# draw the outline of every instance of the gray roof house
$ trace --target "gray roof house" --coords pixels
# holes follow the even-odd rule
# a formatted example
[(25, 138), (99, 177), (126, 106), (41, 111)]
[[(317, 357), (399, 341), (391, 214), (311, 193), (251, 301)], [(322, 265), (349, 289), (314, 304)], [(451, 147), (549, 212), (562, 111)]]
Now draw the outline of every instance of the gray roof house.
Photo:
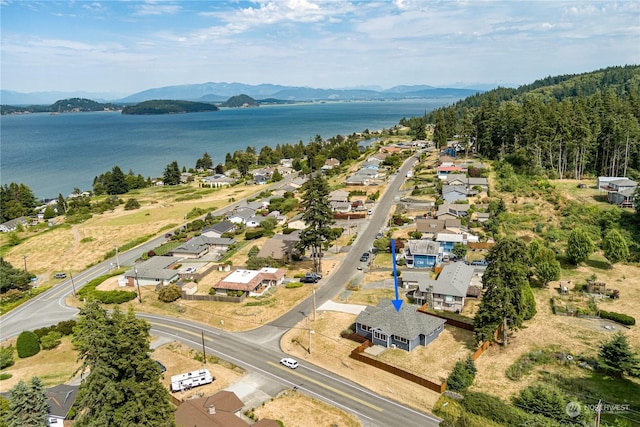
[(238, 223), (245, 224), (247, 220), (255, 215), (255, 210), (247, 207), (243, 207), (235, 210), (230, 214), (229, 213), (228, 219), (230, 222), (238, 224)]
[(222, 234), (229, 232), (234, 232), (237, 228), (235, 224), (229, 221), (222, 221), (207, 227), (202, 230), (201, 235), (214, 238), (218, 238), (222, 236)]
[(441, 205), (440, 205), (436, 214), (436, 219), (444, 219), (466, 217), (471, 206), (467, 204), (458, 204), (446, 203)]
[(200, 184), (202, 187), (206, 186), (216, 188), (233, 185), (236, 181), (236, 179), (228, 177), (222, 174), (215, 174), (217, 175), (209, 176), (205, 177), (200, 180)]
[(5, 223), (0, 224), (0, 232), (8, 232), (15, 231), (18, 227), (20, 225), (24, 225), (28, 224), (28, 220), (25, 216), (17, 218), (5, 222)]
[(449, 203), (454, 203), (457, 201), (465, 201), (467, 198), (467, 194), (468, 194), (466, 186), (462, 185), (450, 185), (446, 184), (442, 186), (442, 199)]
[(345, 181), (346, 185), (369, 185), (370, 181), (369, 177), (361, 175), (356, 175), (349, 176)]
[(132, 269), (125, 272), (123, 276), (125, 285), (132, 287), (136, 285), (136, 277), (140, 286), (152, 285), (154, 286), (160, 284), (166, 285), (179, 279), (179, 271), (171, 267), (180, 262), (182, 258), (170, 256), (157, 256), (135, 265)]
[(53, 427), (64, 427), (64, 421), (76, 399), (79, 387), (62, 384), (46, 389), (45, 392), (47, 397), (48, 415), (48, 426)]
[(296, 231), (289, 234), (276, 234), (265, 242), (257, 255), (260, 258), (268, 258), (270, 257), (276, 260), (282, 260), (286, 262), (290, 260), (291, 255), (297, 252), (295, 246), (300, 239), (299, 237), (300, 231)]
[(208, 237), (204, 236), (196, 236), (170, 251), (170, 255), (182, 258), (199, 258), (208, 253), (209, 251), (209, 246), (205, 240)]
[(405, 281), (410, 286), (417, 286), (414, 292), (414, 302), (419, 305), (428, 304), (432, 309), (460, 312), (464, 306), (465, 299), (474, 274), (474, 267), (468, 265), (463, 262), (457, 262), (445, 265), (443, 269), (436, 280), (429, 279), (428, 275), (415, 275), (414, 272), (403, 272), (402, 279), (404, 285)]
[(417, 311), (414, 306), (403, 304), (400, 310), (396, 310), (391, 300), (382, 299), (377, 306), (367, 306), (355, 319), (356, 333), (369, 339), (375, 345), (379, 345), (389, 348), (400, 348), (409, 352), (420, 345), (425, 346), (437, 338), (444, 328), (445, 320)]
[(348, 202), (349, 198), (349, 192), (346, 191), (341, 189), (339, 189), (332, 191), (329, 195), (329, 199), (330, 201), (341, 202)]

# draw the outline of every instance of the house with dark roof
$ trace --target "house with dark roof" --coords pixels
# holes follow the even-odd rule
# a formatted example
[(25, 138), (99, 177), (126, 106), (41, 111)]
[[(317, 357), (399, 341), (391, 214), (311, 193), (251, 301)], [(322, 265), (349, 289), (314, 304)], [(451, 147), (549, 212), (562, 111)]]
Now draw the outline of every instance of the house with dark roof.
[(219, 238), (225, 233), (230, 233), (235, 232), (237, 228), (236, 224), (229, 221), (222, 221), (207, 227), (202, 230), (201, 235), (214, 238)]
[(53, 427), (64, 427), (64, 421), (76, 399), (78, 391), (78, 386), (73, 386), (62, 384), (46, 389), (45, 392), (47, 397), (48, 415), (48, 426)]
[(374, 344), (389, 348), (400, 348), (407, 351), (411, 351), (418, 346), (426, 346), (438, 337), (444, 328), (445, 320), (440, 318), (416, 311), (415, 307), (404, 303), (398, 312), (389, 299), (382, 299), (377, 306), (368, 306), (355, 319), (356, 333), (369, 339)]
[(228, 186), (235, 184), (237, 180), (233, 178), (228, 177), (222, 174), (218, 174), (214, 175), (205, 177), (200, 180), (200, 186), (205, 187), (218, 188)]
[(457, 218), (466, 217), (470, 208), (470, 204), (459, 204), (445, 203), (440, 205), (435, 215), (437, 219), (452, 219)]
[(609, 202), (621, 207), (634, 207), (635, 192), (638, 185), (638, 183), (627, 178), (613, 177), (610, 178), (606, 177), (600, 177), (598, 180), (600, 187), (598, 188), (607, 192), (607, 199)]
[(424, 238), (426, 237), (431, 239), (435, 238), (436, 234), (439, 232), (447, 230), (454, 231), (460, 230), (461, 226), (461, 221), (458, 219), (445, 219), (423, 218), (416, 218), (416, 231), (422, 233)]
[(406, 242), (404, 249), (404, 253), (406, 264), (408, 268), (432, 268), (437, 262), (442, 253), (439, 243), (431, 240), (422, 239), (418, 240), (413, 239)]
[(189, 258), (193, 259), (201, 257), (209, 252), (209, 246), (205, 240), (205, 236), (198, 236), (190, 239), (179, 246), (170, 251), (170, 255), (177, 257), (184, 258)]
[(442, 186), (442, 199), (449, 203), (454, 203), (457, 201), (466, 201), (468, 193), (466, 185), (450, 185), (446, 184)]
[(417, 275), (413, 272), (404, 272), (402, 276), (403, 284), (406, 282), (409, 287), (417, 286), (413, 293), (415, 303), (419, 305), (428, 304), (431, 309), (460, 312), (464, 306), (465, 301), (474, 273), (474, 267), (468, 265), (463, 262), (457, 262), (445, 265), (443, 269), (436, 280), (432, 280), (426, 275)]
[[(245, 421), (239, 416), (244, 404), (234, 392), (223, 390), (213, 395), (194, 399), (189, 399), (182, 402), (175, 413), (175, 418), (176, 424), (180, 427), (248, 427), (250, 424)], [(277, 427), (280, 425), (276, 421), (269, 419), (263, 419), (251, 425), (255, 427)]]
[(0, 232), (8, 232), (15, 231), (18, 227), (19, 226), (24, 226), (28, 224), (28, 218), (27, 218), (23, 216), (23, 217), (16, 218), (5, 222), (1, 224), (0, 225)]
[(228, 215), (228, 221), (237, 224), (245, 224), (247, 220), (255, 215), (255, 210), (248, 207), (243, 207), (241, 208), (235, 209), (232, 213)]

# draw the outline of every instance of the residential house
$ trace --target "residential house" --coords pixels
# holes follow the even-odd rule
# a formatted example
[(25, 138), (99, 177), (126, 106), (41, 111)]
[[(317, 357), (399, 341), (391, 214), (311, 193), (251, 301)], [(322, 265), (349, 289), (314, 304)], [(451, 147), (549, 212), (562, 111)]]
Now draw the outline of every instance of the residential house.
[(361, 164), (360, 169), (366, 169), (379, 170), (380, 164), (382, 162), (375, 160), (367, 160)]
[(293, 254), (297, 253), (296, 245), (300, 239), (298, 230), (289, 234), (276, 234), (265, 242), (257, 255), (260, 258), (271, 258), (278, 261), (289, 262)]
[(443, 269), (436, 280), (431, 280), (427, 275), (417, 276), (409, 276), (405, 278), (403, 273), (403, 280), (407, 280), (417, 284), (417, 288), (414, 292), (414, 302), (419, 305), (428, 304), (429, 307), (438, 310), (443, 310), (456, 312), (460, 312), (464, 306), (466, 296), (474, 274), (474, 267), (470, 266), (463, 262), (458, 262), (445, 265)]
[(478, 187), (483, 191), (488, 191), (489, 187), (488, 181), (487, 178), (481, 177), (469, 177), (468, 180), (467, 185), (469, 189), (475, 189), (473, 188)]
[(292, 168), (293, 166), (293, 159), (281, 159), (280, 161), (280, 165), (287, 168)]
[(245, 220), (245, 224), (247, 228), (255, 228), (260, 226), (260, 223), (266, 219), (267, 218), (261, 215), (255, 215), (250, 217)]
[(307, 226), (305, 221), (303, 220), (301, 215), (297, 215), (290, 219), (287, 224), (287, 227), (290, 228), (298, 230), (302, 230), (306, 228)]
[(445, 203), (440, 205), (435, 215), (437, 219), (451, 219), (464, 217), (468, 216), (468, 212), (470, 208), (470, 204), (459, 204)]
[(251, 425), (254, 427), (277, 427), (280, 425), (274, 420), (264, 418), (255, 423), (251, 424), (240, 417), (244, 404), (234, 392), (223, 390), (211, 396), (185, 400), (179, 406), (175, 413), (175, 418), (176, 424), (180, 427), (248, 427)]
[(229, 221), (222, 221), (207, 227), (202, 230), (201, 235), (213, 238), (217, 238), (221, 237), (225, 233), (231, 233), (235, 232), (237, 228), (236, 224)]
[(488, 212), (477, 212), (475, 215), (476, 220), (481, 224), (483, 224), (490, 220), (490, 215), (492, 215)]
[(383, 152), (378, 152), (374, 154), (373, 154), (367, 158), (367, 161), (371, 162), (375, 162), (379, 164), (383, 162), (389, 155), (389, 153)]
[(260, 270), (249, 270), (239, 269), (234, 271), (223, 279), (212, 286), (219, 293), (225, 293), (229, 290), (236, 291), (243, 291), (251, 296), (256, 295), (260, 295), (272, 286), (280, 285), (283, 281), (286, 270), (282, 269), (264, 267)]
[(349, 200), (349, 192), (346, 191), (341, 189), (339, 189), (332, 191), (329, 195), (329, 201), (344, 202), (348, 202)]
[(209, 250), (211, 251), (226, 252), (229, 248), (229, 247), (237, 242), (235, 239), (231, 238), (216, 237), (212, 237), (201, 235), (205, 243), (209, 246)]
[(441, 256), (441, 251), (439, 243), (431, 240), (419, 239), (421, 240), (410, 240), (405, 244), (404, 252), (407, 268), (432, 268)]
[(468, 178), (466, 174), (454, 173), (450, 173), (442, 176), (441, 180), (445, 183), (449, 185), (456, 186), (467, 186), (468, 182)]
[(228, 215), (228, 221), (229, 221), (235, 224), (246, 224), (246, 221), (254, 216), (256, 211), (253, 209), (246, 207), (235, 209), (232, 213)]
[(386, 153), (391, 154), (398, 153), (402, 152), (403, 148), (404, 147), (393, 146), (395, 145), (390, 145), (388, 146), (383, 146), (382, 148), (381, 146), (379, 151), (382, 153)]
[(346, 185), (353, 186), (366, 186), (370, 184), (370, 178), (366, 176), (356, 174), (349, 177), (345, 180)]
[(440, 245), (441, 249), (444, 254), (450, 254), (452, 251), (455, 244), (458, 243), (466, 245), (470, 242), (476, 243), (480, 240), (477, 236), (467, 233), (454, 233), (445, 231), (437, 233), (435, 239)]
[(352, 206), (350, 202), (336, 201), (330, 201), (330, 203), (331, 207), (334, 212), (346, 213), (351, 211)]
[(194, 181), (194, 178), (192, 173), (186, 172), (182, 172), (180, 176), (180, 181), (181, 183), (185, 183)]
[(374, 344), (389, 348), (400, 348), (409, 352), (420, 345), (425, 346), (437, 338), (444, 328), (445, 320), (440, 318), (416, 311), (415, 307), (404, 303), (398, 311), (389, 299), (382, 299), (376, 307), (368, 306), (355, 319), (356, 333), (369, 339)]
[(236, 179), (228, 177), (222, 174), (218, 174), (214, 175), (205, 177), (200, 180), (200, 186), (205, 187), (218, 188), (232, 185), (236, 183)]
[(366, 177), (370, 179), (375, 179), (379, 177), (379, 174), (377, 169), (360, 169), (354, 174), (357, 175)]
[(442, 186), (442, 199), (449, 203), (454, 203), (457, 201), (467, 201), (467, 187), (464, 185), (450, 185), (446, 184)]
[(179, 279), (179, 271), (173, 268), (183, 259), (178, 257), (168, 256), (156, 256), (150, 258), (146, 261), (135, 265), (133, 269), (126, 271), (123, 276), (123, 280), (119, 281), (121, 286), (147, 286), (151, 285), (155, 286), (159, 284), (166, 285)]
[(233, 178), (241, 177), (240, 171), (238, 169), (234, 168), (226, 170), (225, 169), (224, 175), (228, 177)]
[(267, 184), (270, 178), (264, 175), (254, 175), (254, 184), (259, 185), (263, 185)]
[(334, 158), (330, 158), (326, 160), (324, 164), (321, 168), (322, 171), (330, 170), (340, 165), (340, 161), (338, 159)]
[(607, 200), (612, 203), (622, 207), (634, 207), (635, 192), (638, 186), (638, 183), (627, 178), (605, 179), (608, 177), (600, 177), (598, 180), (600, 187), (598, 188), (607, 192)]
[(47, 399), (48, 415), (47, 413), (48, 425), (50, 427), (64, 427), (64, 421), (69, 413), (72, 406), (76, 399), (79, 387), (63, 384), (46, 389), (45, 391)]
[(460, 220), (456, 218), (450, 219), (419, 218), (416, 218), (416, 231), (422, 233), (422, 238), (434, 239), (437, 233), (446, 230), (448, 230), (456, 232), (461, 229), (461, 224)]
[(193, 259), (200, 258), (209, 252), (209, 246), (205, 240), (207, 238), (203, 236), (197, 236), (190, 239), (179, 246), (170, 251), (169, 254), (176, 257)]
[(437, 167), (437, 172), (438, 178), (442, 180), (446, 179), (446, 175), (451, 174), (466, 174), (467, 170), (467, 167), (456, 166), (452, 164), (444, 163)]
[(29, 221), (27, 217), (21, 216), (23, 217), (16, 218), (5, 222), (1, 224), (0, 225), (0, 232), (11, 232), (16, 230), (20, 226), (25, 226), (29, 223), (27, 222)]

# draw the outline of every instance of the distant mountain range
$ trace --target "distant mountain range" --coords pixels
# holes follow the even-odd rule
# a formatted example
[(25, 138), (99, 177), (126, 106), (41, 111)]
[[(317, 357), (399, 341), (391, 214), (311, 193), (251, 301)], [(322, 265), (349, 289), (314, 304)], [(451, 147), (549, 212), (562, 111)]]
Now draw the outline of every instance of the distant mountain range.
[(268, 99), (272, 102), (276, 100), (294, 102), (317, 101), (393, 100), (416, 98), (463, 98), (495, 87), (495, 85), (478, 85), (478, 88), (440, 88), (426, 85), (398, 86), (384, 90), (377, 90), (369, 88), (329, 89), (275, 85), (271, 84), (250, 85), (241, 83), (209, 83), (178, 85), (150, 89), (119, 98), (114, 98), (105, 93), (73, 92), (45, 92), (23, 93), (6, 90), (0, 90), (0, 103), (6, 105), (47, 105), (64, 98), (82, 97), (102, 102), (110, 102), (120, 104), (131, 104), (151, 100), (164, 99), (218, 103), (223, 102), (233, 96), (244, 94), (258, 100)]

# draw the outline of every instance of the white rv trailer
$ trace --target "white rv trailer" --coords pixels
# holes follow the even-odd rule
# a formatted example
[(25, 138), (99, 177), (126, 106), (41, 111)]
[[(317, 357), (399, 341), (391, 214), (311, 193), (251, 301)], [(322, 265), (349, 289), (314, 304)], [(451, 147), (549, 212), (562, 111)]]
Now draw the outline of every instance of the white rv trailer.
[(171, 377), (171, 391), (174, 392), (178, 391), (187, 390), (194, 387), (211, 383), (214, 379), (208, 369), (200, 369), (202, 370), (193, 371), (177, 375)]

